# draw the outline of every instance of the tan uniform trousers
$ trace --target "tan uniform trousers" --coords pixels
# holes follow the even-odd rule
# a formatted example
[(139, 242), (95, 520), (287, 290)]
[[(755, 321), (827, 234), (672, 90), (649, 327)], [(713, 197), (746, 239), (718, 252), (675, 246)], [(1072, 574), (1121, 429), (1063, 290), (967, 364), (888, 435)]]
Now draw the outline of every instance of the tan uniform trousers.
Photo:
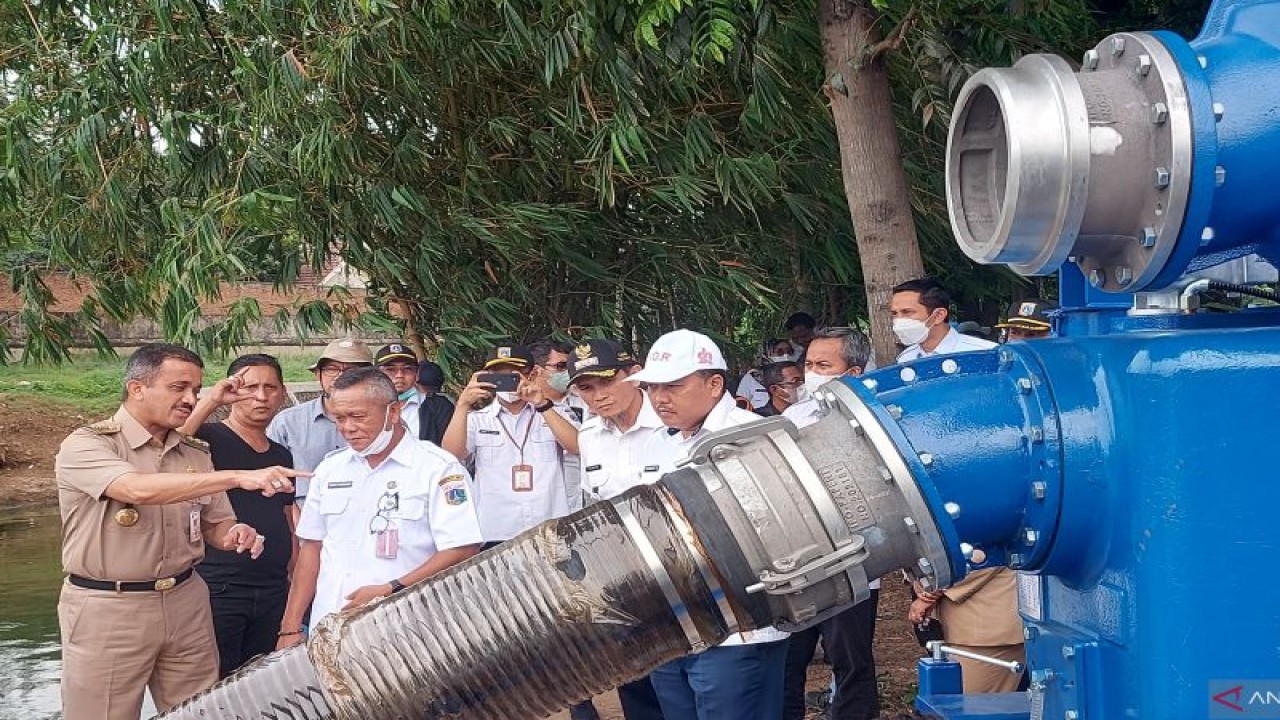
[(218, 654), (213, 629), (207, 586), (196, 573), (186, 581), (168, 592), (117, 592), (83, 589), (64, 582), (58, 610), (62, 642), (62, 668), (61, 691), (65, 720), (139, 720), (145, 689), (149, 687), (158, 709), (162, 712), (214, 684), (218, 678)]
[[(967, 694), (980, 693), (1004, 693), (1016, 691), (1023, 675), (988, 663), (958, 656), (948, 656), (960, 664), (962, 670), (963, 692)], [(953, 645), (963, 650), (1008, 661), (1017, 661), (1025, 664), (1025, 649), (1023, 644), (999, 646), (975, 646)]]

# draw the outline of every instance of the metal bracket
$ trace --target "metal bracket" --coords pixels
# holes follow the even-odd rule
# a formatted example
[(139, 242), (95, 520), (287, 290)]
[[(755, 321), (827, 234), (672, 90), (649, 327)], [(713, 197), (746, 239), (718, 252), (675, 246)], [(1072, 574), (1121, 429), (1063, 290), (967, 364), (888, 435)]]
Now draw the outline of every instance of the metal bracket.
[(751, 593), (763, 592), (773, 595), (779, 595), (796, 593), (843, 572), (866, 561), (870, 555), (863, 537), (855, 534), (849, 543), (831, 552), (809, 561), (793, 570), (779, 573), (767, 569), (758, 574), (761, 582), (747, 587), (746, 592)]
[(755, 421), (745, 425), (736, 426), (720, 430), (696, 442), (689, 452), (686, 458), (676, 463), (677, 468), (692, 465), (704, 464), (710, 461), (711, 452), (716, 446), (728, 444), (732, 445), (744, 440), (768, 434), (777, 430), (785, 431), (793, 439), (797, 438), (799, 431), (790, 419), (780, 416), (775, 416)]
[(1006, 669), (1010, 672), (1015, 674), (1024, 672), (1025, 666), (1022, 662), (1014, 661), (1008, 661), (993, 657), (980, 654), (946, 645), (944, 641), (932, 640), (927, 643), (927, 649), (935, 660), (944, 660), (943, 655), (952, 655), (982, 662)]

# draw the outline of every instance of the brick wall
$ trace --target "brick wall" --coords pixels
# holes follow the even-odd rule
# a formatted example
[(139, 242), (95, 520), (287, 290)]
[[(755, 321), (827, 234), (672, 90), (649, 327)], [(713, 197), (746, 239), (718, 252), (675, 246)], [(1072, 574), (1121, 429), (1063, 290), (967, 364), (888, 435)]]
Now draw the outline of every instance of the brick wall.
[[(250, 332), (253, 342), (265, 344), (296, 343), (300, 338), (289, 327), (279, 331), (275, 326), (275, 315), (281, 307), (290, 311), (303, 304), (318, 300), (329, 300), (329, 290), (312, 284), (300, 284), (285, 292), (277, 292), (271, 283), (247, 283), (224, 284), (219, 299), (205, 304), (201, 309), (204, 317), (214, 320), (225, 316), (227, 307), (238, 300), (249, 297), (257, 300), (264, 320)], [(78, 310), (90, 289), (89, 284), (83, 279), (74, 280), (65, 274), (49, 274), (44, 280), (55, 298), (51, 310), (57, 313), (69, 313)], [(158, 325), (146, 319), (136, 319), (126, 323), (104, 322), (105, 333), (114, 343), (127, 344), (161, 340)], [(21, 310), (21, 298), (12, 291), (8, 276), (0, 273), (0, 322), (7, 322), (12, 340), (21, 340), (23, 329), (13, 316)], [(351, 290), (349, 302), (359, 311), (365, 310), (363, 290)], [(323, 342), (322, 338), (312, 342)]]

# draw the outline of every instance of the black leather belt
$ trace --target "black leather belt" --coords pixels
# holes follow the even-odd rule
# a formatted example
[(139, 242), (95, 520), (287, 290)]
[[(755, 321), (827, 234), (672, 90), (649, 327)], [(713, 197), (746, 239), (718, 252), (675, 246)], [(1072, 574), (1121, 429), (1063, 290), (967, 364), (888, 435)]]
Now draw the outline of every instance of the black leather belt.
[(190, 568), (174, 576), (150, 581), (107, 581), (88, 578), (73, 574), (68, 576), (69, 582), (76, 586), (88, 589), (112, 591), (117, 592), (149, 592), (170, 590), (179, 585), (191, 577), (193, 569)]

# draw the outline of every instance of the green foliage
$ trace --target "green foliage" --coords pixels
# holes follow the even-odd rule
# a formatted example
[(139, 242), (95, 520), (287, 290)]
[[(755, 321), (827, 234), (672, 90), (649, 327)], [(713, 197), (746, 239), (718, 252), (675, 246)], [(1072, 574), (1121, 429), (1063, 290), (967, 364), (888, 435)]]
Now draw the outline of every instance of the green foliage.
[[(446, 0), (402, 5), (380, 0), (152, 1), (128, 4), (57, 0), (0, 5), (0, 126), (0, 218), (7, 247), (40, 247), (42, 261), (16, 265), (12, 280), (26, 302), (19, 321), (29, 330), (26, 360), (65, 363), (72, 328), (85, 329), (106, 348), (97, 327), (101, 318), (155, 317), (167, 337), (216, 353), (233, 349), (262, 309), (245, 301), (214, 326), (197, 309), (223, 282), (265, 276), (285, 285), (335, 251), (369, 277), (375, 311), (355, 320), (361, 327), (391, 327), (394, 314), (441, 352), (442, 364), (459, 366), (497, 337), (608, 334), (642, 345), (664, 330), (683, 325), (707, 329), (747, 353), (755, 349), (748, 330), (771, 327), (790, 309), (808, 309), (837, 321), (866, 313), (830, 117), (819, 89), (824, 82), (813, 1), (787, 4), (756, 0)], [(1061, 48), (1073, 53), (1094, 31), (1080, 2), (1028, 0), (1021, 14), (994, 0), (882, 3), (885, 35), (906, 20), (911, 25), (890, 57), (914, 205), (929, 265), (972, 307), (1007, 299), (1020, 279), (973, 267), (959, 256), (945, 224), (941, 164), (949, 102), (965, 77), (983, 63), (1006, 63), (1022, 51)], [(53, 316), (41, 271), (64, 269), (92, 283), (94, 295), (74, 317)], [(326, 303), (310, 303), (274, 319), (307, 335), (330, 332), (345, 320)]]
[[(71, 1), (30, 6), (38, 32), (21, 9), (6, 9), (8, 23), (27, 27), (8, 64), (16, 73), (5, 112), (4, 173), (17, 189), (4, 207), (24, 214), (49, 247), (49, 264), (93, 281), (93, 310), (111, 318), (140, 314), (158, 319), (166, 336), (207, 349), (229, 349), (258, 310), (246, 305), (219, 327), (207, 327), (195, 308), (224, 282), (254, 274), (259, 257), (278, 261), (282, 283), (335, 249), (368, 276), (380, 303), (411, 315), (410, 324), (454, 360), (499, 336), (604, 332), (641, 343), (678, 324), (730, 332), (744, 306), (776, 306), (776, 290), (792, 283), (790, 264), (773, 262), (778, 234), (829, 236), (847, 225), (838, 197), (832, 134), (815, 90), (822, 78), (812, 22), (778, 17), (762, 3), (675, 3), (659, 18), (675, 19), (659, 47), (643, 41), (645, 17), (630, 2), (434, 2), (400, 8), (374, 2), (176, 2), (119, 6)], [(34, 276), (24, 323), (42, 329), (49, 345), (29, 347), (29, 357), (56, 362), (67, 334), (47, 312)], [(331, 312), (310, 305), (284, 321), (318, 333), (334, 321)]]

